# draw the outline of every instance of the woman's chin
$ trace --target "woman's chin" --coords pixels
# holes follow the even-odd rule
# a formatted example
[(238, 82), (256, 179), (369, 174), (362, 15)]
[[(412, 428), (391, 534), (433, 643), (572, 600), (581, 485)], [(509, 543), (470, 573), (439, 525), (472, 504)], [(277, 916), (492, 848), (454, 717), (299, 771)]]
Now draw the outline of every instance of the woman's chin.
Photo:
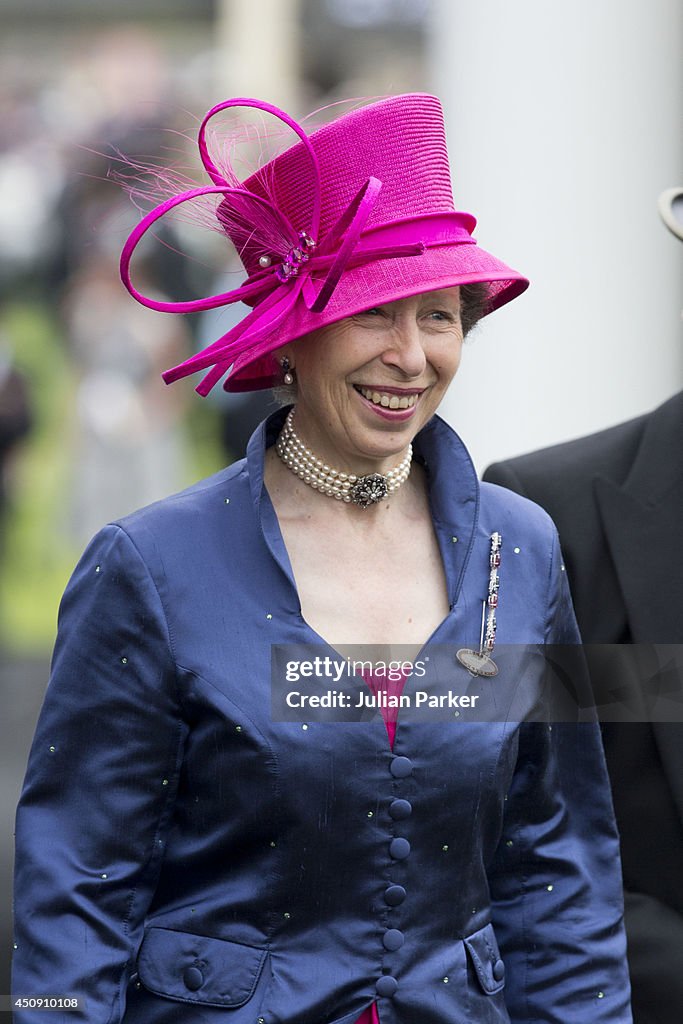
[(337, 470), (358, 474), (385, 473), (394, 468), (403, 458), (409, 445), (424, 424), (425, 411), (419, 399), (409, 408), (392, 409), (371, 402), (354, 390), (352, 402), (322, 430), (321, 417), (313, 415), (305, 406), (295, 409), (294, 428), (302, 442), (314, 456)]

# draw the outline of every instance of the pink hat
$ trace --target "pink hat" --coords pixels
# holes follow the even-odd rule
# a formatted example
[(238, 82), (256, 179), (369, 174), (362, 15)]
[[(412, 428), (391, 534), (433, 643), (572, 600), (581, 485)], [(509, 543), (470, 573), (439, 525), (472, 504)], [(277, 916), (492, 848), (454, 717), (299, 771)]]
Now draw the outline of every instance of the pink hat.
[[(256, 390), (280, 383), (283, 375), (272, 353), (289, 341), (371, 307), (428, 291), (477, 282), (489, 283), (488, 313), (525, 291), (529, 281), (481, 248), (471, 234), (476, 222), (472, 215), (454, 210), (442, 108), (437, 98), (423, 93), (390, 97), (352, 111), (307, 136), (301, 126), (282, 111), (264, 102), (242, 98), (227, 101), (209, 110), (199, 130), (199, 147), (202, 163), (214, 184), (175, 195), (148, 213), (129, 236), (121, 255), (121, 276), (130, 293), (147, 307), (168, 312), (194, 312), (242, 301), (254, 309), (222, 338), (163, 375), (167, 384), (199, 370), (210, 370), (196, 389), (205, 396), (226, 372), (226, 391)], [(129, 271), (132, 253), (145, 231), (169, 210), (205, 195), (222, 195), (216, 216), (237, 249), (248, 276), (241, 288), (189, 302), (163, 302), (141, 295), (132, 284)], [(242, 183), (230, 168), (218, 168), (206, 149), (206, 125), (216, 112), (241, 105), (269, 112), (289, 126), (301, 139)]]

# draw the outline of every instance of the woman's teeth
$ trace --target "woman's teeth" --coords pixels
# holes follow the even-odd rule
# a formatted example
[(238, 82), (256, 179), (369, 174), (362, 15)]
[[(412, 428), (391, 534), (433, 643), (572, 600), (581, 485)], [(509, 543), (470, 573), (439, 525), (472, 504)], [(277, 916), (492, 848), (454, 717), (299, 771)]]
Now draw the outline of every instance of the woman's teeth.
[(414, 406), (418, 397), (417, 393), (400, 397), (395, 394), (390, 394), (362, 387), (357, 388), (365, 398), (376, 405), (391, 409), (406, 409)]

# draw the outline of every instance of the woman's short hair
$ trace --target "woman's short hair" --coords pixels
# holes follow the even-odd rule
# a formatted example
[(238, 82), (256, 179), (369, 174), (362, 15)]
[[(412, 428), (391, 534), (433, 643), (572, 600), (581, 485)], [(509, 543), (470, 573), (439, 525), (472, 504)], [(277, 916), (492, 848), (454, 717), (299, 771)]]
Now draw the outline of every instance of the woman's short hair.
[(460, 314), (463, 336), (467, 336), (469, 332), (485, 314), (488, 308), (489, 292), (489, 287), (486, 281), (460, 285)]

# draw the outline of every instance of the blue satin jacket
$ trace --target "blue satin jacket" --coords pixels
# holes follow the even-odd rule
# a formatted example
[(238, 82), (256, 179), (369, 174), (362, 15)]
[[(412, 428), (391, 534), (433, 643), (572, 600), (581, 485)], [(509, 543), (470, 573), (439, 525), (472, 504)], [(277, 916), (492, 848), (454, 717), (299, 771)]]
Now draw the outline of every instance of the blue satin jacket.
[[(284, 413), (276, 413), (253, 437), (245, 460), (182, 493), (105, 528), (85, 551), (64, 596), (50, 682), (35, 738), (17, 818), (14, 996), (76, 994), (86, 1002), (85, 1019), (93, 1024), (351, 1024), (375, 1000), (383, 1024), (542, 1022), (546, 1024), (629, 1024), (630, 1016), (623, 932), (618, 846), (597, 725), (422, 720), (416, 715), (399, 722), (392, 752), (380, 714), (357, 723), (273, 721), (270, 702), (271, 644), (321, 642), (302, 617), (288, 556), (263, 480), (263, 452), (278, 432)], [(490, 535), (499, 530), (504, 544), (498, 611), (498, 643), (577, 643), (578, 639), (554, 527), (540, 508), (494, 485), (479, 485), (466, 451), (452, 430), (435, 416), (417, 438), (416, 451), (427, 469), (433, 518), (446, 572), (451, 612), (425, 645), (478, 645), (482, 604), (488, 589)], [(16, 1012), (17, 1024), (44, 1023), (44, 1014), (27, 1009)], [(53, 1011), (50, 1024), (80, 1018)]]

